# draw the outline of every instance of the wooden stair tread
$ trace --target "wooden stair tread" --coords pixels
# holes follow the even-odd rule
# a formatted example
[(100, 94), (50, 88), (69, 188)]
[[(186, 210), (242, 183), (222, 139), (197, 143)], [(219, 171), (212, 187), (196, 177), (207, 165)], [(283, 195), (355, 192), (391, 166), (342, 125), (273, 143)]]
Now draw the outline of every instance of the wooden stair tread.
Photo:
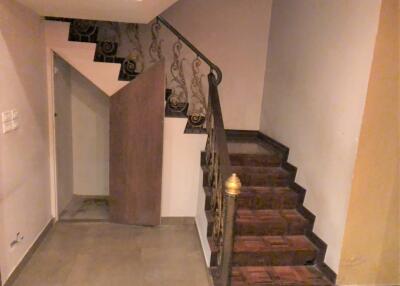
[[(311, 285), (318, 286), (330, 286), (332, 285), (316, 267), (312, 266), (252, 266), (248, 267), (233, 267), (232, 272), (232, 286), (270, 286), (274, 285), (285, 286), (307, 286)], [(217, 286), (218, 283), (214, 284)]]
[(238, 154), (268, 154), (272, 155), (279, 154), (276, 149), (270, 146), (264, 142), (256, 138), (252, 139), (246, 138), (236, 138), (234, 139), (228, 139), (227, 146), (228, 144), (228, 152), (231, 154), (237, 153)]

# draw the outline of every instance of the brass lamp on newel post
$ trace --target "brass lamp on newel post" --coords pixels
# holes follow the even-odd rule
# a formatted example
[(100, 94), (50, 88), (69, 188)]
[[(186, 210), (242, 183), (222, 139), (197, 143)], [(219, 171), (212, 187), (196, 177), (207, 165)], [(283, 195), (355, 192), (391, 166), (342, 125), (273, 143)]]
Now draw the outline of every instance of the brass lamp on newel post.
[(225, 193), (224, 198), (225, 202), (224, 215), (223, 240), (222, 254), (221, 265), (221, 277), (220, 275), (221, 286), (230, 286), (231, 278), (230, 280), (231, 266), (232, 257), (234, 240), (233, 242), (235, 220), (236, 206), (236, 200), (239, 194), (240, 194), (241, 184), (240, 180), (234, 172), (226, 181), (225, 184)]

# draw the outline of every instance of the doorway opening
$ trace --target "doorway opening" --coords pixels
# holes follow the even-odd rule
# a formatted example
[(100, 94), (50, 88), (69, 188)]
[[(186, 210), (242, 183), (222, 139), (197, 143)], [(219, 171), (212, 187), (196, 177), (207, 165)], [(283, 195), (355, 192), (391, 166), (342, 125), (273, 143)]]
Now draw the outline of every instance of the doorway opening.
[(109, 131), (110, 109), (110, 99), (107, 95), (60, 57), (54, 54), (54, 90), (56, 171), (57, 191), (56, 195), (58, 217), (61, 221), (88, 220), (96, 220), (105, 221), (109, 220)]

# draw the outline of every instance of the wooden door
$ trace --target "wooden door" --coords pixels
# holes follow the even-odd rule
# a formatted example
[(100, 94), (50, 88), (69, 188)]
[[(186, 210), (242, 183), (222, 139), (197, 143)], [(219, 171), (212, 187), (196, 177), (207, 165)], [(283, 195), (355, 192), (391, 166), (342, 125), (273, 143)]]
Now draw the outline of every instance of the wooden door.
[(111, 97), (110, 114), (110, 217), (112, 221), (119, 223), (142, 225), (160, 225), (161, 213), (161, 189), (162, 167), (163, 133), (164, 107), (165, 80), (164, 63), (158, 63), (132, 81), (126, 86)]

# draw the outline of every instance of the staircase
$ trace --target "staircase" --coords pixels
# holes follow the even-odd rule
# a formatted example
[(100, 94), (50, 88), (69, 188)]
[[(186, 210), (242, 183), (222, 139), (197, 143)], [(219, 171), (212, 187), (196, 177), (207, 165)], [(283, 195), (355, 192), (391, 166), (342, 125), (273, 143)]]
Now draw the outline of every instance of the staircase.
[[(231, 280), (231, 286), (270, 285), (319, 285), (333, 285), (336, 275), (323, 262), (327, 245), (312, 232), (315, 216), (305, 209), (303, 205), (305, 190), (295, 183), (296, 168), (287, 163), (288, 149), (282, 145), (261, 133), (248, 131), (227, 131), (228, 150), (233, 172), (240, 178), (242, 185), (241, 192), (237, 199), (236, 204), (237, 209), (234, 221), (234, 229)], [(214, 210), (212, 206), (212, 187), (208, 184), (209, 169), (205, 161), (206, 155), (203, 151), (202, 156), (203, 180), (206, 197), (205, 209), (208, 223), (208, 239), (211, 251), (211, 271), (217, 278), (218, 255), (219, 249), (212, 235), (214, 224)], [(219, 285), (215, 278), (215, 286)]]
[[(210, 264), (215, 286), (259, 286), (274, 285), (297, 286), (306, 285), (325, 286), (335, 284), (336, 274), (324, 262), (327, 245), (312, 232), (315, 216), (303, 206), (305, 190), (295, 183), (296, 168), (287, 162), (289, 149), (270, 137), (255, 131), (245, 131), (225, 130), (218, 92), (218, 86), (222, 79), (222, 71), (163, 18), (158, 17), (158, 21), (168, 28), (178, 39), (174, 46), (174, 59), (171, 65), (172, 83), (178, 84), (166, 91), (166, 116), (177, 117), (189, 117), (185, 132), (190, 128), (195, 131), (186, 133), (208, 133), (206, 151), (202, 153), (202, 164), (208, 242), (211, 253)], [(50, 47), (107, 93), (111, 95), (135, 77), (141, 71), (137, 67), (140, 62), (118, 56), (117, 52), (119, 47), (117, 42), (100, 40), (98, 36), (100, 27), (88, 21), (55, 18), (50, 18), (57, 21), (48, 23), (46, 27), (47, 42)], [(197, 98), (198, 110), (188, 114), (188, 102), (171, 100), (185, 93), (187, 98), (187, 87), (181, 67), (183, 63), (179, 53), (183, 43), (197, 56), (193, 62), (192, 98)], [(201, 77), (198, 67), (200, 60), (208, 65), (210, 72), (208, 76), (209, 91), (207, 109), (204, 93), (200, 91)], [(158, 55), (160, 39), (156, 38), (160, 25), (157, 21), (151, 28), (153, 39), (150, 49), (152, 58)], [(242, 183), (236, 181), (236, 187), (242, 192), (224, 192), (223, 184), (238, 177)]]

